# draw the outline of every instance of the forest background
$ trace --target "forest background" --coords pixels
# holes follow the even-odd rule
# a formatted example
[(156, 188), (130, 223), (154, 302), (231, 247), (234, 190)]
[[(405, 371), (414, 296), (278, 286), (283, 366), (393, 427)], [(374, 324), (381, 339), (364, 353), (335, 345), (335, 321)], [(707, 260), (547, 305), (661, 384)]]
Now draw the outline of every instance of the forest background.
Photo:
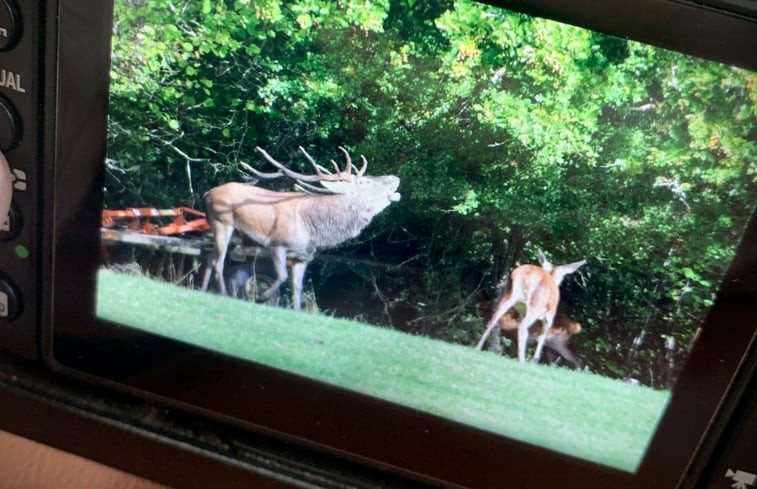
[(629, 41), (468, 1), (366, 0), (118, 0), (115, 13), (105, 207), (185, 205), (202, 209), (202, 194), (219, 183), (243, 180), (240, 161), (270, 172), (254, 149), (259, 146), (300, 172), (311, 171), (296, 149), (303, 145), (321, 163), (336, 157), (339, 144), (369, 159), (368, 175), (395, 174), (401, 178), (402, 200), (386, 209), (359, 238), (337, 252), (394, 266), (398, 273), (361, 272), (361, 285), (346, 284), (355, 293), (351, 301), (379, 304), (380, 313), (369, 321), (457, 343), (474, 345), (511, 270), (519, 263), (534, 262), (539, 248), (556, 264), (587, 258), (588, 264), (562, 284), (561, 310), (583, 325), (570, 344), (592, 371), (661, 388), (671, 386), (714, 298), (757, 199), (757, 74)]

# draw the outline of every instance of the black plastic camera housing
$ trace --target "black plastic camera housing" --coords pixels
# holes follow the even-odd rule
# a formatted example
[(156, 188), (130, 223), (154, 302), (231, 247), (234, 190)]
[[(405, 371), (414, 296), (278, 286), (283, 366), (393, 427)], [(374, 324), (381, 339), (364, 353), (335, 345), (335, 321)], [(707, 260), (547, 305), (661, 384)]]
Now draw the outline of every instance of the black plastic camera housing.
[[(110, 0), (0, 0), (0, 148), (10, 163), (14, 189), (9, 217), (0, 235), (0, 428), (178, 488), (237, 487), (499, 487), (506, 479), (519, 488), (715, 488), (737, 483), (750, 487), (757, 463), (749, 449), (757, 441), (756, 390), (757, 219), (753, 216), (716, 302), (675, 388), (672, 398), (637, 472), (629, 473), (582, 461), (366, 396), (164, 338), (146, 336), (96, 318), (93, 279), (99, 266), (100, 222), (106, 141), (112, 7)], [(618, 0), (588, 3), (578, 0), (521, 0), (489, 3), (757, 71), (757, 7), (747, 2), (690, 2), (666, 0)]]

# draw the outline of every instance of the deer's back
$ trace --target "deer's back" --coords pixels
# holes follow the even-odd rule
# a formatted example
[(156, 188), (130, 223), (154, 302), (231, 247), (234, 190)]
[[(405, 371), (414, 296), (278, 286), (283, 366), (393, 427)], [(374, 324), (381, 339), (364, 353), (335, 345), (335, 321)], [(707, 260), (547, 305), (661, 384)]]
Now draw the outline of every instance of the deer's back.
[(532, 305), (540, 309), (552, 309), (557, 306), (559, 299), (559, 289), (551, 275), (540, 266), (529, 264), (519, 266), (511, 276), (511, 294), (514, 287), (522, 291), (529, 300)]

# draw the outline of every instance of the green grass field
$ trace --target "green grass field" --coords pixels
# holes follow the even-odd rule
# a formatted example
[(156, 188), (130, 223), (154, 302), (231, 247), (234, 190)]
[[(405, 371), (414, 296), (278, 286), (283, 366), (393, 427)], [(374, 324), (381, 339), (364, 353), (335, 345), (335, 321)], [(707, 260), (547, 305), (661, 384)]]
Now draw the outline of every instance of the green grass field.
[(669, 398), (669, 393), (633, 385), (587, 373), (545, 366), (523, 365), (515, 360), (486, 352), (357, 322), (253, 304), (166, 284), (140, 277), (101, 271), (98, 284), (98, 316), (147, 331), (296, 373), (557, 451), (628, 471), (635, 471)]

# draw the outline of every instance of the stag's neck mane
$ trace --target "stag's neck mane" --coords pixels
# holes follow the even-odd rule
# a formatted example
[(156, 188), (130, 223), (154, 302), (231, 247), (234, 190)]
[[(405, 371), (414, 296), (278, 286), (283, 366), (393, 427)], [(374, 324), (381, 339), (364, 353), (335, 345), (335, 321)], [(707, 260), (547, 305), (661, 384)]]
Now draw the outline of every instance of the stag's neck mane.
[(302, 216), (310, 230), (313, 244), (316, 248), (337, 246), (347, 240), (357, 237), (361, 232), (386, 205), (381, 206), (370, 200), (359, 198), (355, 195), (340, 195), (323, 195), (316, 199), (312, 199), (308, 212)]

